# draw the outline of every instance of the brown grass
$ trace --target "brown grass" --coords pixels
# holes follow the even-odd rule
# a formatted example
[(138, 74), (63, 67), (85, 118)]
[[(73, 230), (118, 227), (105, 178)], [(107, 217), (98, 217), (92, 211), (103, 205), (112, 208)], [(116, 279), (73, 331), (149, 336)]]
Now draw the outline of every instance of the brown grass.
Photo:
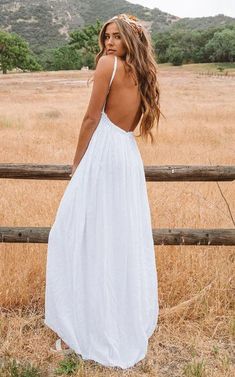
[[(233, 279), (235, 256), (233, 247), (215, 247), (159, 246), (155, 248), (158, 273), (160, 313), (158, 327), (149, 341), (148, 353), (145, 359), (126, 371), (106, 368), (92, 361), (83, 362), (76, 376), (149, 376), (170, 377), (183, 376), (213, 377), (232, 376), (234, 372), (234, 356), (232, 352), (235, 330)], [(11, 163), (60, 164), (72, 164), (79, 129), (92, 89), (85, 86), (86, 72), (75, 71), (26, 74), (10, 74), (1, 77), (0, 96), (0, 128), (2, 145), (1, 162)], [(160, 68), (159, 76), (162, 108), (166, 118), (161, 120), (156, 145), (145, 144), (138, 139), (138, 144), (145, 165), (186, 164), (234, 165), (235, 127), (235, 80), (201, 76), (190, 69), (165, 67)], [(43, 325), (46, 251), (48, 245), (32, 244), (1, 244), (0, 246), (0, 301), (1, 311), (0, 334), (0, 353), (2, 360), (14, 358), (21, 361), (29, 360), (44, 371), (45, 375), (54, 375), (53, 371), (63, 357), (51, 353), (49, 349), (58, 336)], [(216, 183), (157, 183), (147, 182), (153, 227), (232, 228), (233, 224), (228, 209)], [(1, 180), (0, 220), (1, 226), (51, 226), (67, 182), (18, 180)], [(235, 218), (234, 182), (223, 182), (220, 186)], [(201, 373), (198, 366), (203, 360), (205, 368)]]

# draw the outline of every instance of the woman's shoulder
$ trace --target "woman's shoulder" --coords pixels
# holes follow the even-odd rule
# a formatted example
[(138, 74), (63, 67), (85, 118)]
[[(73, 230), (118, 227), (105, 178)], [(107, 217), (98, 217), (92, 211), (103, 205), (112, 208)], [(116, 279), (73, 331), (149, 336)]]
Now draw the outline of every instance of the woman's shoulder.
[(116, 56), (117, 62), (122, 60), (121, 59), (121, 58), (114, 55), (102, 55), (99, 59), (98, 63), (97, 64), (96, 68), (101, 67), (101, 66), (105, 68), (105, 67), (108, 68), (113, 67), (115, 59)]
[(112, 69), (113, 65), (113, 61), (114, 57), (112, 56), (108, 56), (104, 55), (100, 57), (97, 63), (95, 70), (96, 75), (100, 73), (102, 74), (109, 73)]
[[(97, 63), (95, 71), (95, 76), (100, 75), (110, 77), (112, 74), (114, 68), (115, 58), (115, 56), (113, 55), (105, 55), (101, 56)], [(116, 57), (117, 59), (117, 70), (120, 66), (119, 64), (118, 61), (122, 60), (118, 57)]]
[(99, 80), (103, 81), (104, 82), (110, 82), (110, 78), (111, 78), (114, 66), (114, 56), (102, 55), (99, 59), (96, 66), (93, 77), (94, 77), (94, 81)]

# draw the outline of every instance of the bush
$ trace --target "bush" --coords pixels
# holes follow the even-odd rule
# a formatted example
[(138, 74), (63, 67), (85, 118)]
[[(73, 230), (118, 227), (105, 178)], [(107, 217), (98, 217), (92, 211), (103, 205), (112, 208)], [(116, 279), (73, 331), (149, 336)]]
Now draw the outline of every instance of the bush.
[(172, 49), (171, 47), (168, 53), (169, 55), (169, 62), (173, 64), (175, 66), (179, 66), (183, 64), (184, 57), (184, 53), (181, 49), (177, 47), (173, 47)]

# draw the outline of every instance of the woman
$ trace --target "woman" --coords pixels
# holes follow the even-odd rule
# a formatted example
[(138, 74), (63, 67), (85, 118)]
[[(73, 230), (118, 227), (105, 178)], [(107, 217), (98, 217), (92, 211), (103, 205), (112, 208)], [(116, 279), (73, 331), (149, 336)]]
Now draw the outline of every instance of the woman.
[(143, 27), (135, 17), (122, 14), (112, 18), (104, 24), (99, 36), (100, 51), (97, 56), (93, 87), (89, 105), (83, 120), (72, 168), (72, 178), (65, 191), (56, 214), (56, 218), (49, 234), (46, 279), (45, 312), (45, 324), (60, 336), (56, 343), (56, 349), (76, 352), (85, 360), (90, 359), (108, 367), (118, 367), (125, 369), (134, 365), (145, 357), (147, 352), (148, 340), (156, 327), (158, 316), (158, 308), (157, 275), (151, 221), (143, 163), (134, 135), (135, 129), (140, 121), (140, 136), (146, 138), (149, 134), (153, 142), (151, 130), (159, 119), (159, 93), (156, 76), (156, 68), (149, 36)]

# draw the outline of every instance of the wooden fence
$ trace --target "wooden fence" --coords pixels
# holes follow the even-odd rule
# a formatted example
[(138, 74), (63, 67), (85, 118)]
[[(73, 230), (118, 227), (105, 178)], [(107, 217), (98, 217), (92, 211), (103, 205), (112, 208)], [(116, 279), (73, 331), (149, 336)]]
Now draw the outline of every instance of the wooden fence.
[[(146, 181), (209, 181), (213, 182), (224, 181), (231, 181), (235, 180), (235, 166), (201, 166), (170, 165), (165, 166), (144, 166)], [(159, 229), (153, 229), (153, 239), (155, 245), (221, 245), (228, 246), (235, 245), (235, 229), (190, 229), (186, 228), (178, 229), (168, 229), (163, 228)], [(71, 165), (46, 165), (24, 164), (0, 164), (0, 178), (11, 179), (65, 180), (70, 180), (71, 169)], [(0, 241), (4, 242), (19, 243), (47, 243), (50, 227), (11, 227), (0, 227)]]
[(225, 72), (221, 71), (221, 72), (208, 71), (206, 72), (199, 72), (197, 73), (201, 76), (220, 77), (225, 78), (235, 78), (235, 74), (234, 72), (230, 72), (226, 71)]

